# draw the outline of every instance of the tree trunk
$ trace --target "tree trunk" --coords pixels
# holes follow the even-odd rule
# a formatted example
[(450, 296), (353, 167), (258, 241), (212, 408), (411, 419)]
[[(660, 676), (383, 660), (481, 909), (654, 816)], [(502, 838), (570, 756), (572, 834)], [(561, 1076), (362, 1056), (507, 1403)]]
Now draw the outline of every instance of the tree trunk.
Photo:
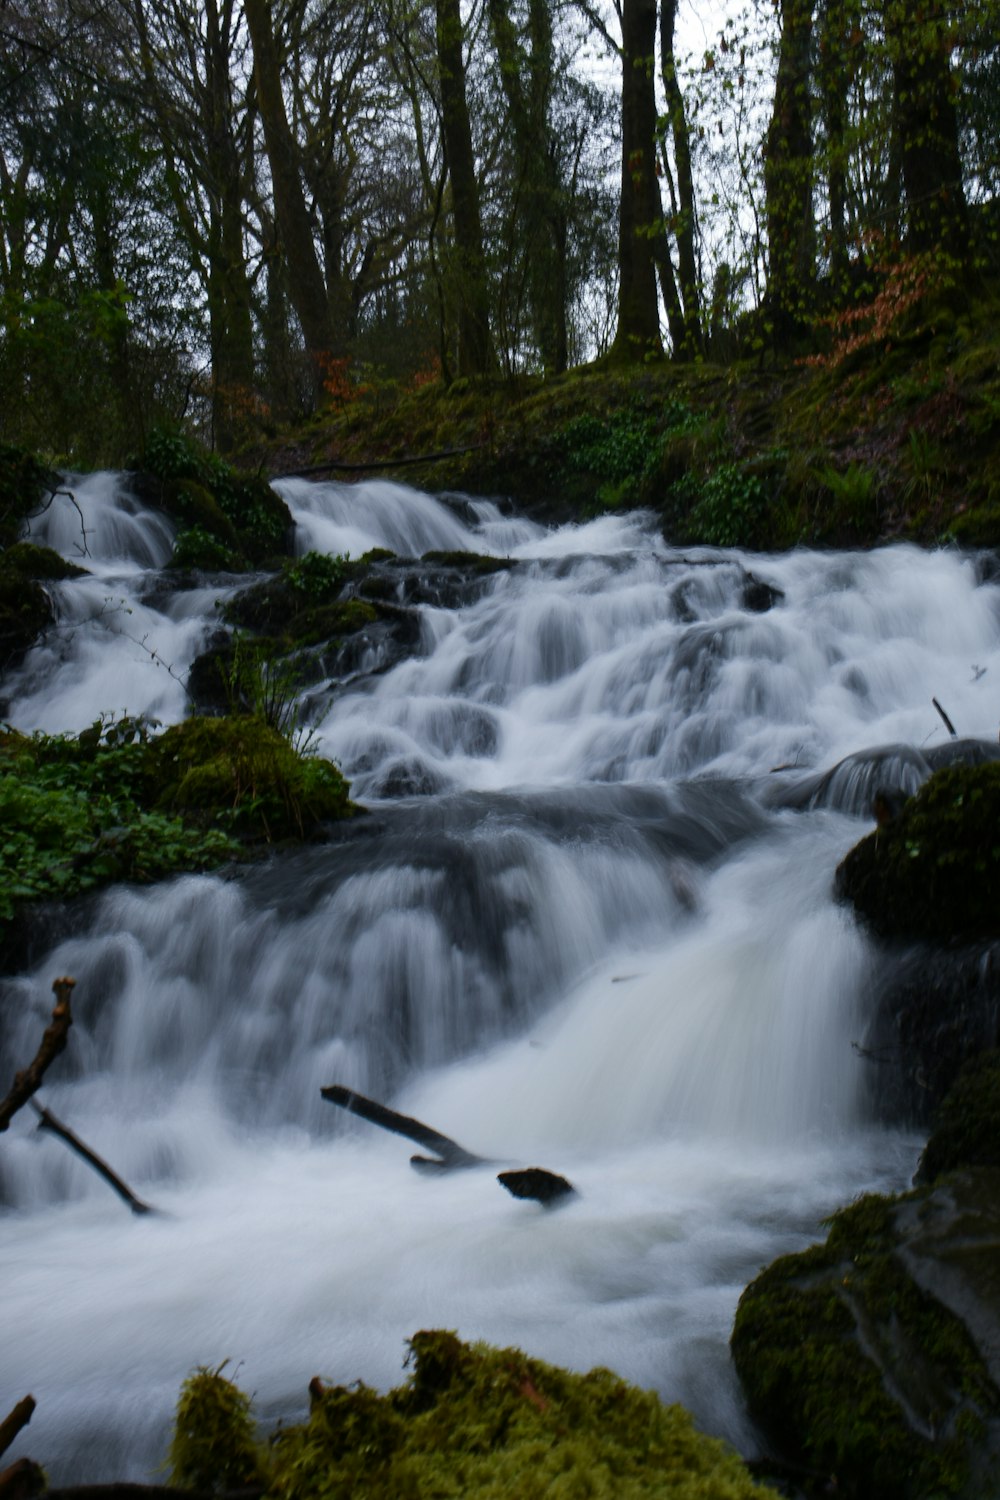
[(622, 14), (622, 167), (619, 236), (619, 291), (618, 324), (612, 352), (617, 358), (636, 359), (661, 352), (653, 238), (657, 232), (658, 200), (656, 173), (656, 131), (655, 74), (656, 0), (624, 0)]
[(766, 140), (764, 164), (769, 261), (767, 297), (776, 347), (787, 345), (803, 325), (811, 309), (814, 270), (813, 179), (810, 88), (810, 52), (812, 36), (812, 0), (781, 0), (781, 36), (772, 117)]
[(436, 37), (444, 145), (450, 182), (457, 272), (458, 324), (458, 370), (460, 377), (488, 372), (492, 362), (488, 307), (489, 303), (478, 189), (467, 100), (463, 47), (463, 32), (459, 0), (436, 0)]
[(316, 251), (310, 220), (299, 174), (299, 162), (282, 95), (279, 56), (275, 40), (269, 0), (243, 0), (253, 48), (255, 82), (271, 174), (277, 224), (289, 276), (289, 293), (302, 329), (317, 398), (322, 399), (324, 369), (330, 357), (341, 352), (331, 316), (325, 282)]
[(678, 265), (684, 324), (683, 346), (678, 348), (675, 341), (675, 354), (687, 359), (701, 352), (702, 342), (700, 295), (695, 239), (696, 219), (690, 139), (682, 95), (674, 58), (674, 36), (678, 0), (662, 0), (660, 16), (661, 70), (677, 173), (678, 208), (675, 232), (678, 250)]
[(962, 261), (968, 252), (968, 218), (959, 148), (954, 82), (951, 69), (948, 14), (942, 0), (923, 0), (915, 5), (888, 0), (885, 10), (886, 36), (892, 62), (894, 123), (898, 131), (906, 212), (906, 242), (911, 251), (922, 252), (938, 248)]
[(846, 138), (848, 114), (848, 95), (852, 72), (850, 57), (855, 35), (860, 39), (860, 15), (856, 0), (843, 4), (836, 0), (825, 0), (819, 44), (819, 75), (825, 142), (825, 159), (830, 221), (828, 239), (829, 276), (834, 302), (841, 300), (847, 289), (849, 269), (847, 203), (848, 199), (848, 148)]

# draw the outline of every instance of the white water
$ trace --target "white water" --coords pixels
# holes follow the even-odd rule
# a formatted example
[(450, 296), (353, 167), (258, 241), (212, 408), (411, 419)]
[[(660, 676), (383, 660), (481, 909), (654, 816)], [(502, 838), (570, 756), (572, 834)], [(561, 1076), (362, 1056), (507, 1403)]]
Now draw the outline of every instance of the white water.
[[(16, 1450), (42, 1459), (54, 1479), (147, 1477), (160, 1458), (178, 1384), (194, 1365), (233, 1360), (266, 1419), (302, 1413), (309, 1376), (397, 1384), (408, 1334), (443, 1325), (582, 1369), (601, 1363), (692, 1407), (703, 1426), (754, 1448), (726, 1349), (737, 1297), (761, 1264), (818, 1236), (820, 1218), (863, 1190), (903, 1185), (916, 1162), (914, 1139), (869, 1125), (864, 1067), (850, 1043), (863, 1036), (874, 954), (829, 892), (835, 864), (863, 831), (873, 777), (915, 785), (927, 767), (914, 751), (857, 759), (822, 787), (818, 775), (843, 757), (890, 744), (931, 749), (948, 738), (930, 700), (938, 695), (963, 734), (996, 741), (1000, 595), (958, 552), (747, 557), (670, 551), (642, 515), (549, 532), (481, 503), (455, 509), (399, 486), (286, 483), (301, 551), (473, 549), (519, 560), (464, 611), (424, 610), (425, 654), (352, 690), (320, 692), (319, 735), (374, 813), (339, 840), (229, 877), (187, 877), (153, 890), (114, 889), (102, 896), (86, 926), (0, 990), (0, 1062), (7, 1071), (34, 1053), (56, 973), (74, 973), (76, 1026), (43, 1098), (164, 1213), (132, 1220), (88, 1171), (21, 1114), (0, 1142), (0, 1283), (5, 1287), (0, 1411), (31, 1389), (40, 1407)], [(94, 576), (53, 587), (61, 625), (10, 686), (9, 718), (23, 728), (78, 729), (109, 707), (174, 719), (184, 713), (183, 673), (215, 625), (214, 603), (236, 580), (171, 594), (147, 568), (165, 561), (171, 537), (157, 517), (125, 516), (115, 480), (102, 475), (78, 484)], [(409, 1169), (407, 1143), (338, 1116), (318, 1090), (336, 1080), (385, 1098), (488, 1156), (565, 1172), (580, 1196), (555, 1213), (507, 1198), (488, 1169), (427, 1181)], [(772, 610), (754, 615), (742, 603), (746, 568), (784, 593)], [(80, 517), (51, 510), (45, 537), (73, 556)], [(405, 779), (439, 787), (436, 795), (394, 803), (379, 793)]]

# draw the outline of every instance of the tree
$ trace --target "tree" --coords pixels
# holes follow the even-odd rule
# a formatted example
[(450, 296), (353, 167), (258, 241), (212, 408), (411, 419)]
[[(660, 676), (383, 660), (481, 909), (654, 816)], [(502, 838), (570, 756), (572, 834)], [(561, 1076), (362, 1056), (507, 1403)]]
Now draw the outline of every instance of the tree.
[[(673, 145), (676, 168), (676, 201), (673, 205), (672, 220), (677, 247), (683, 323), (683, 338), (680, 346), (674, 341), (676, 356), (690, 357), (700, 352), (702, 343), (699, 279), (696, 249), (696, 207), (692, 163), (691, 144), (683, 95), (678, 77), (675, 56), (675, 31), (678, 0), (661, 0), (660, 25), (661, 72), (666, 102), (666, 118)], [(672, 197), (675, 188), (671, 180)]]
[(619, 236), (619, 291), (618, 324), (613, 351), (617, 358), (636, 359), (661, 350), (655, 267), (654, 240), (661, 220), (656, 172), (656, 112), (655, 87), (656, 0), (622, 0), (622, 143)]
[(467, 97), (463, 41), (464, 36), (459, 0), (435, 0), (436, 38), (442, 133), (451, 193), (451, 205), (454, 228), (454, 259), (458, 314), (458, 369), (460, 376), (482, 375), (493, 365), (489, 315), (489, 298), (483, 242), (478, 175), (476, 170)]
[(776, 346), (786, 345), (801, 327), (810, 308), (814, 268), (814, 242), (811, 74), (812, 0), (780, 0), (781, 29), (773, 108), (764, 149), (767, 230), (769, 253), (767, 298)]

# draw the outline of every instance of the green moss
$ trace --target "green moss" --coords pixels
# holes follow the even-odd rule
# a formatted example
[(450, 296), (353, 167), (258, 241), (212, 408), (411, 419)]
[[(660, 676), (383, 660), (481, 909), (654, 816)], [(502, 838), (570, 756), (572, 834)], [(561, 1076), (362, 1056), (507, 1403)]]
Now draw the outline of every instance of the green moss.
[(329, 761), (297, 754), (284, 736), (256, 717), (194, 718), (170, 728), (149, 747), (150, 774), (158, 787), (157, 806), (225, 824), (242, 836), (271, 840), (308, 835), (322, 822), (348, 817), (355, 810), (349, 799), (349, 787), (337, 768)]
[(1000, 936), (1000, 912), (995, 899), (1000, 874), (1000, 762), (981, 766), (948, 768), (937, 772), (891, 823), (865, 838), (846, 856), (837, 871), (837, 890), (877, 932), (885, 936), (947, 940)]
[[(316, 1390), (307, 1422), (279, 1430), (260, 1459), (271, 1500), (376, 1500), (450, 1500), (515, 1500), (630, 1500), (658, 1496), (673, 1500), (749, 1500), (774, 1493), (752, 1482), (739, 1458), (723, 1442), (699, 1435), (683, 1408), (663, 1405), (654, 1394), (634, 1389), (604, 1369), (578, 1376), (528, 1357), (518, 1350), (463, 1344), (452, 1332), (418, 1332), (411, 1342), (413, 1371), (407, 1384), (383, 1397), (362, 1385)], [(186, 1439), (205, 1453), (217, 1416), (217, 1399), (207, 1391), (203, 1417), (197, 1401), (186, 1408)], [(201, 1486), (222, 1481), (209, 1468), (201, 1471)]]
[(776, 1261), (747, 1288), (740, 1301), (730, 1346), (754, 1416), (782, 1452), (851, 1493), (887, 1500), (928, 1500), (938, 1496), (972, 1495), (985, 1421), (1000, 1416), (1000, 1396), (963, 1323), (913, 1283), (896, 1254), (895, 1215), (902, 1200), (868, 1196), (833, 1217), (826, 1244)]
[(239, 558), (233, 551), (216, 537), (198, 525), (178, 533), (169, 566), (173, 568), (190, 568), (208, 571), (223, 570), (237, 570), (240, 566)]
[(68, 561), (52, 549), (25, 541), (20, 541), (7, 548), (0, 557), (0, 569), (15, 571), (23, 577), (35, 580), (47, 580), (58, 581), (87, 575), (86, 569)]
[(215, 1371), (200, 1367), (183, 1385), (176, 1412), (175, 1429), (168, 1460), (173, 1486), (205, 1494), (259, 1486), (266, 1478), (256, 1443), (249, 1398), (233, 1383), (222, 1377), (221, 1367)]
[(430, 551), (423, 554), (421, 560), (438, 565), (455, 567), (460, 569), (469, 576), (485, 576), (512, 568), (515, 564), (512, 559), (487, 556), (460, 551)]
[(922, 1155), (916, 1180), (925, 1183), (933, 1182), (940, 1174), (960, 1167), (977, 1166), (1000, 1167), (1000, 1051), (991, 1051), (980, 1055), (966, 1065), (936, 1113), (933, 1131)]

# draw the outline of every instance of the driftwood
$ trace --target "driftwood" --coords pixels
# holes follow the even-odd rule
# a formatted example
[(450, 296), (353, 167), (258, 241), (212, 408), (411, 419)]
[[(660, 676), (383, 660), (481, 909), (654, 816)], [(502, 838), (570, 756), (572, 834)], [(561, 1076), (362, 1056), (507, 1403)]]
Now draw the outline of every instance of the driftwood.
[(366, 1097), (344, 1087), (335, 1085), (320, 1089), (322, 1096), (331, 1102), (390, 1132), (401, 1135), (435, 1154), (434, 1158), (419, 1156), (411, 1157), (411, 1164), (420, 1171), (443, 1171), (490, 1165), (490, 1160), (470, 1153), (450, 1138), (426, 1126), (418, 1120), (398, 1113)]
[[(322, 1096), (331, 1102), (393, 1133), (398, 1134), (436, 1153), (434, 1157), (415, 1155), (409, 1159), (415, 1170), (430, 1174), (497, 1164), (494, 1160), (473, 1154), (448, 1137), (434, 1130), (412, 1117), (404, 1116), (379, 1103), (342, 1086), (335, 1085), (320, 1089)], [(496, 1180), (516, 1197), (536, 1200), (548, 1206), (576, 1192), (565, 1178), (539, 1167), (503, 1171)]]
[(39, 1128), (50, 1131), (62, 1140), (103, 1178), (131, 1209), (134, 1214), (141, 1215), (157, 1211), (137, 1197), (123, 1180), (89, 1147), (45, 1107), (40, 1106), (36, 1101), (32, 1101), (32, 1106), (39, 1118)]
[(0, 1457), (6, 1452), (20, 1432), (30, 1421), (36, 1405), (33, 1397), (29, 1395), (20, 1401), (0, 1424)]
[(52, 1019), (44, 1034), (36, 1056), (28, 1068), (16, 1074), (12, 1088), (0, 1104), (0, 1132), (6, 1130), (14, 1114), (25, 1105), (41, 1085), (47, 1068), (65, 1048), (69, 1029), (72, 1022), (70, 998), (76, 980), (67, 977), (55, 979), (52, 986), (57, 1002), (52, 1014)]

